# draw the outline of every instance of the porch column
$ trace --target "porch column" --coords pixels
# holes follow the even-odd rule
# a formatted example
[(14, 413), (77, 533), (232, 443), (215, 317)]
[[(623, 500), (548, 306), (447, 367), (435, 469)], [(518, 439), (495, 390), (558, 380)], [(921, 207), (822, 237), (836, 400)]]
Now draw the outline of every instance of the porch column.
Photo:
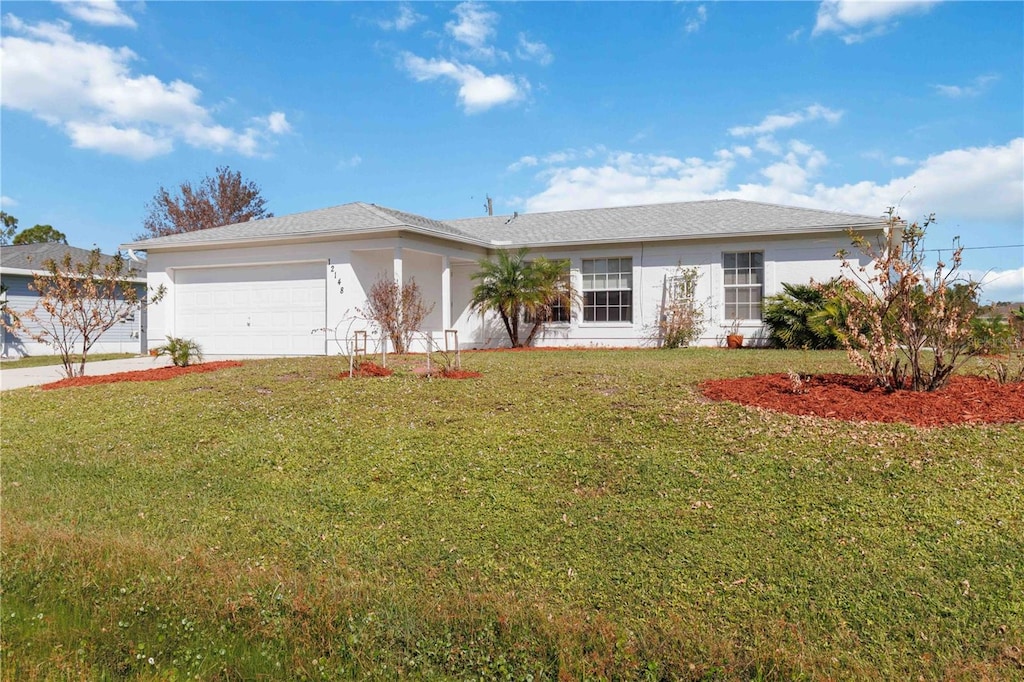
[(442, 332), (451, 328), (451, 273), (449, 255), (442, 255), (442, 270), (441, 277), (442, 289), (441, 296), (442, 318)]
[(401, 246), (394, 247), (393, 262), (394, 281), (401, 286), (404, 284), (403, 271), (403, 263), (402, 258), (403, 254), (403, 250)]

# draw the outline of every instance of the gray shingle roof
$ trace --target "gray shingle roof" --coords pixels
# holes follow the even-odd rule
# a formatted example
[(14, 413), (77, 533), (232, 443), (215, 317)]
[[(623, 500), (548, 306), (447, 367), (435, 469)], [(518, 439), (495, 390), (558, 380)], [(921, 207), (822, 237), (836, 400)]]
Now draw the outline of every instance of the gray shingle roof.
[(464, 219), (447, 221), (456, 228), (496, 244), (529, 246), (581, 242), (608, 242), (637, 240), (811, 232), (859, 226), (873, 226), (882, 224), (882, 217), (842, 213), (729, 199), (552, 212)]
[[(43, 270), (45, 261), (51, 260), (60, 261), (69, 252), (75, 262), (86, 260), (90, 254), (90, 250), (58, 243), (49, 242), (32, 244), (0, 246), (0, 267), (23, 270)], [(146, 262), (140, 262), (129, 261), (129, 265), (142, 276), (146, 271)], [(101, 263), (105, 264), (111, 261), (113, 257), (105, 254), (101, 254)]]
[(402, 230), (491, 247), (538, 246), (579, 243), (779, 234), (802, 234), (848, 228), (880, 227), (884, 223), (881, 217), (827, 211), (729, 199), (538, 213), (512, 216), (492, 216), (442, 221), (362, 202), (157, 238), (140, 240), (124, 246), (141, 250), (166, 246), (220, 243), (305, 236), (363, 234), (386, 230)]
[(226, 242), (242, 239), (249, 240), (263, 238), (282, 238), (299, 236), (356, 234), (384, 230), (410, 230), (415, 232), (466, 241), (474, 241), (473, 237), (445, 223), (421, 216), (361, 202), (357, 202), (299, 213), (156, 238), (144, 239), (125, 245), (135, 249), (145, 249), (149, 247)]

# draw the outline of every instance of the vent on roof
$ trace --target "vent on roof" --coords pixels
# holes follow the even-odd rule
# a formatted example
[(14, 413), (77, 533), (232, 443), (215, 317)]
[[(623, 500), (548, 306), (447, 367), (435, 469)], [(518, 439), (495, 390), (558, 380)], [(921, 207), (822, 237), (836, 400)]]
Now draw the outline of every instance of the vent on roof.
[(518, 212), (514, 212), (512, 216), (505, 222), (506, 225), (510, 223), (518, 217)]

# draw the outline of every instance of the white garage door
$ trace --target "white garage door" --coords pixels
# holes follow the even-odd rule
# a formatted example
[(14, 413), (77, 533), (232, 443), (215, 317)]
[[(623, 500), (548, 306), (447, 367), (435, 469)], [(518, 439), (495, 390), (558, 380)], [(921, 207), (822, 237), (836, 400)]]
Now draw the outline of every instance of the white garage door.
[(325, 353), (325, 333), (312, 331), (326, 326), (325, 266), (321, 262), (279, 265), (209, 268), (178, 270), (175, 274), (175, 336), (197, 340), (206, 355), (321, 355)]

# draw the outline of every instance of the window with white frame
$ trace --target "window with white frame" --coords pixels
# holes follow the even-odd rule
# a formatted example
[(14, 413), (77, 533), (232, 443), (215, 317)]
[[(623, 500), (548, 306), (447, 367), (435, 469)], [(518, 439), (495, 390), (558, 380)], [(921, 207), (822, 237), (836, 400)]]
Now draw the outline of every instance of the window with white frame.
[(583, 319), (586, 322), (632, 322), (632, 258), (600, 258), (598, 259), (583, 259), (582, 264)]
[(762, 252), (725, 252), (723, 256), (725, 318), (731, 320), (762, 319), (761, 309), (763, 294), (764, 272), (764, 258)]
[[(571, 308), (572, 300), (568, 293), (562, 296), (557, 296), (548, 301), (546, 315), (543, 320), (538, 320), (531, 312), (525, 311), (523, 316), (524, 322), (529, 323), (543, 322), (554, 323), (571, 323)], [(559, 261), (562, 272), (557, 285), (562, 292), (571, 292), (571, 287), (570, 261), (566, 260)]]

